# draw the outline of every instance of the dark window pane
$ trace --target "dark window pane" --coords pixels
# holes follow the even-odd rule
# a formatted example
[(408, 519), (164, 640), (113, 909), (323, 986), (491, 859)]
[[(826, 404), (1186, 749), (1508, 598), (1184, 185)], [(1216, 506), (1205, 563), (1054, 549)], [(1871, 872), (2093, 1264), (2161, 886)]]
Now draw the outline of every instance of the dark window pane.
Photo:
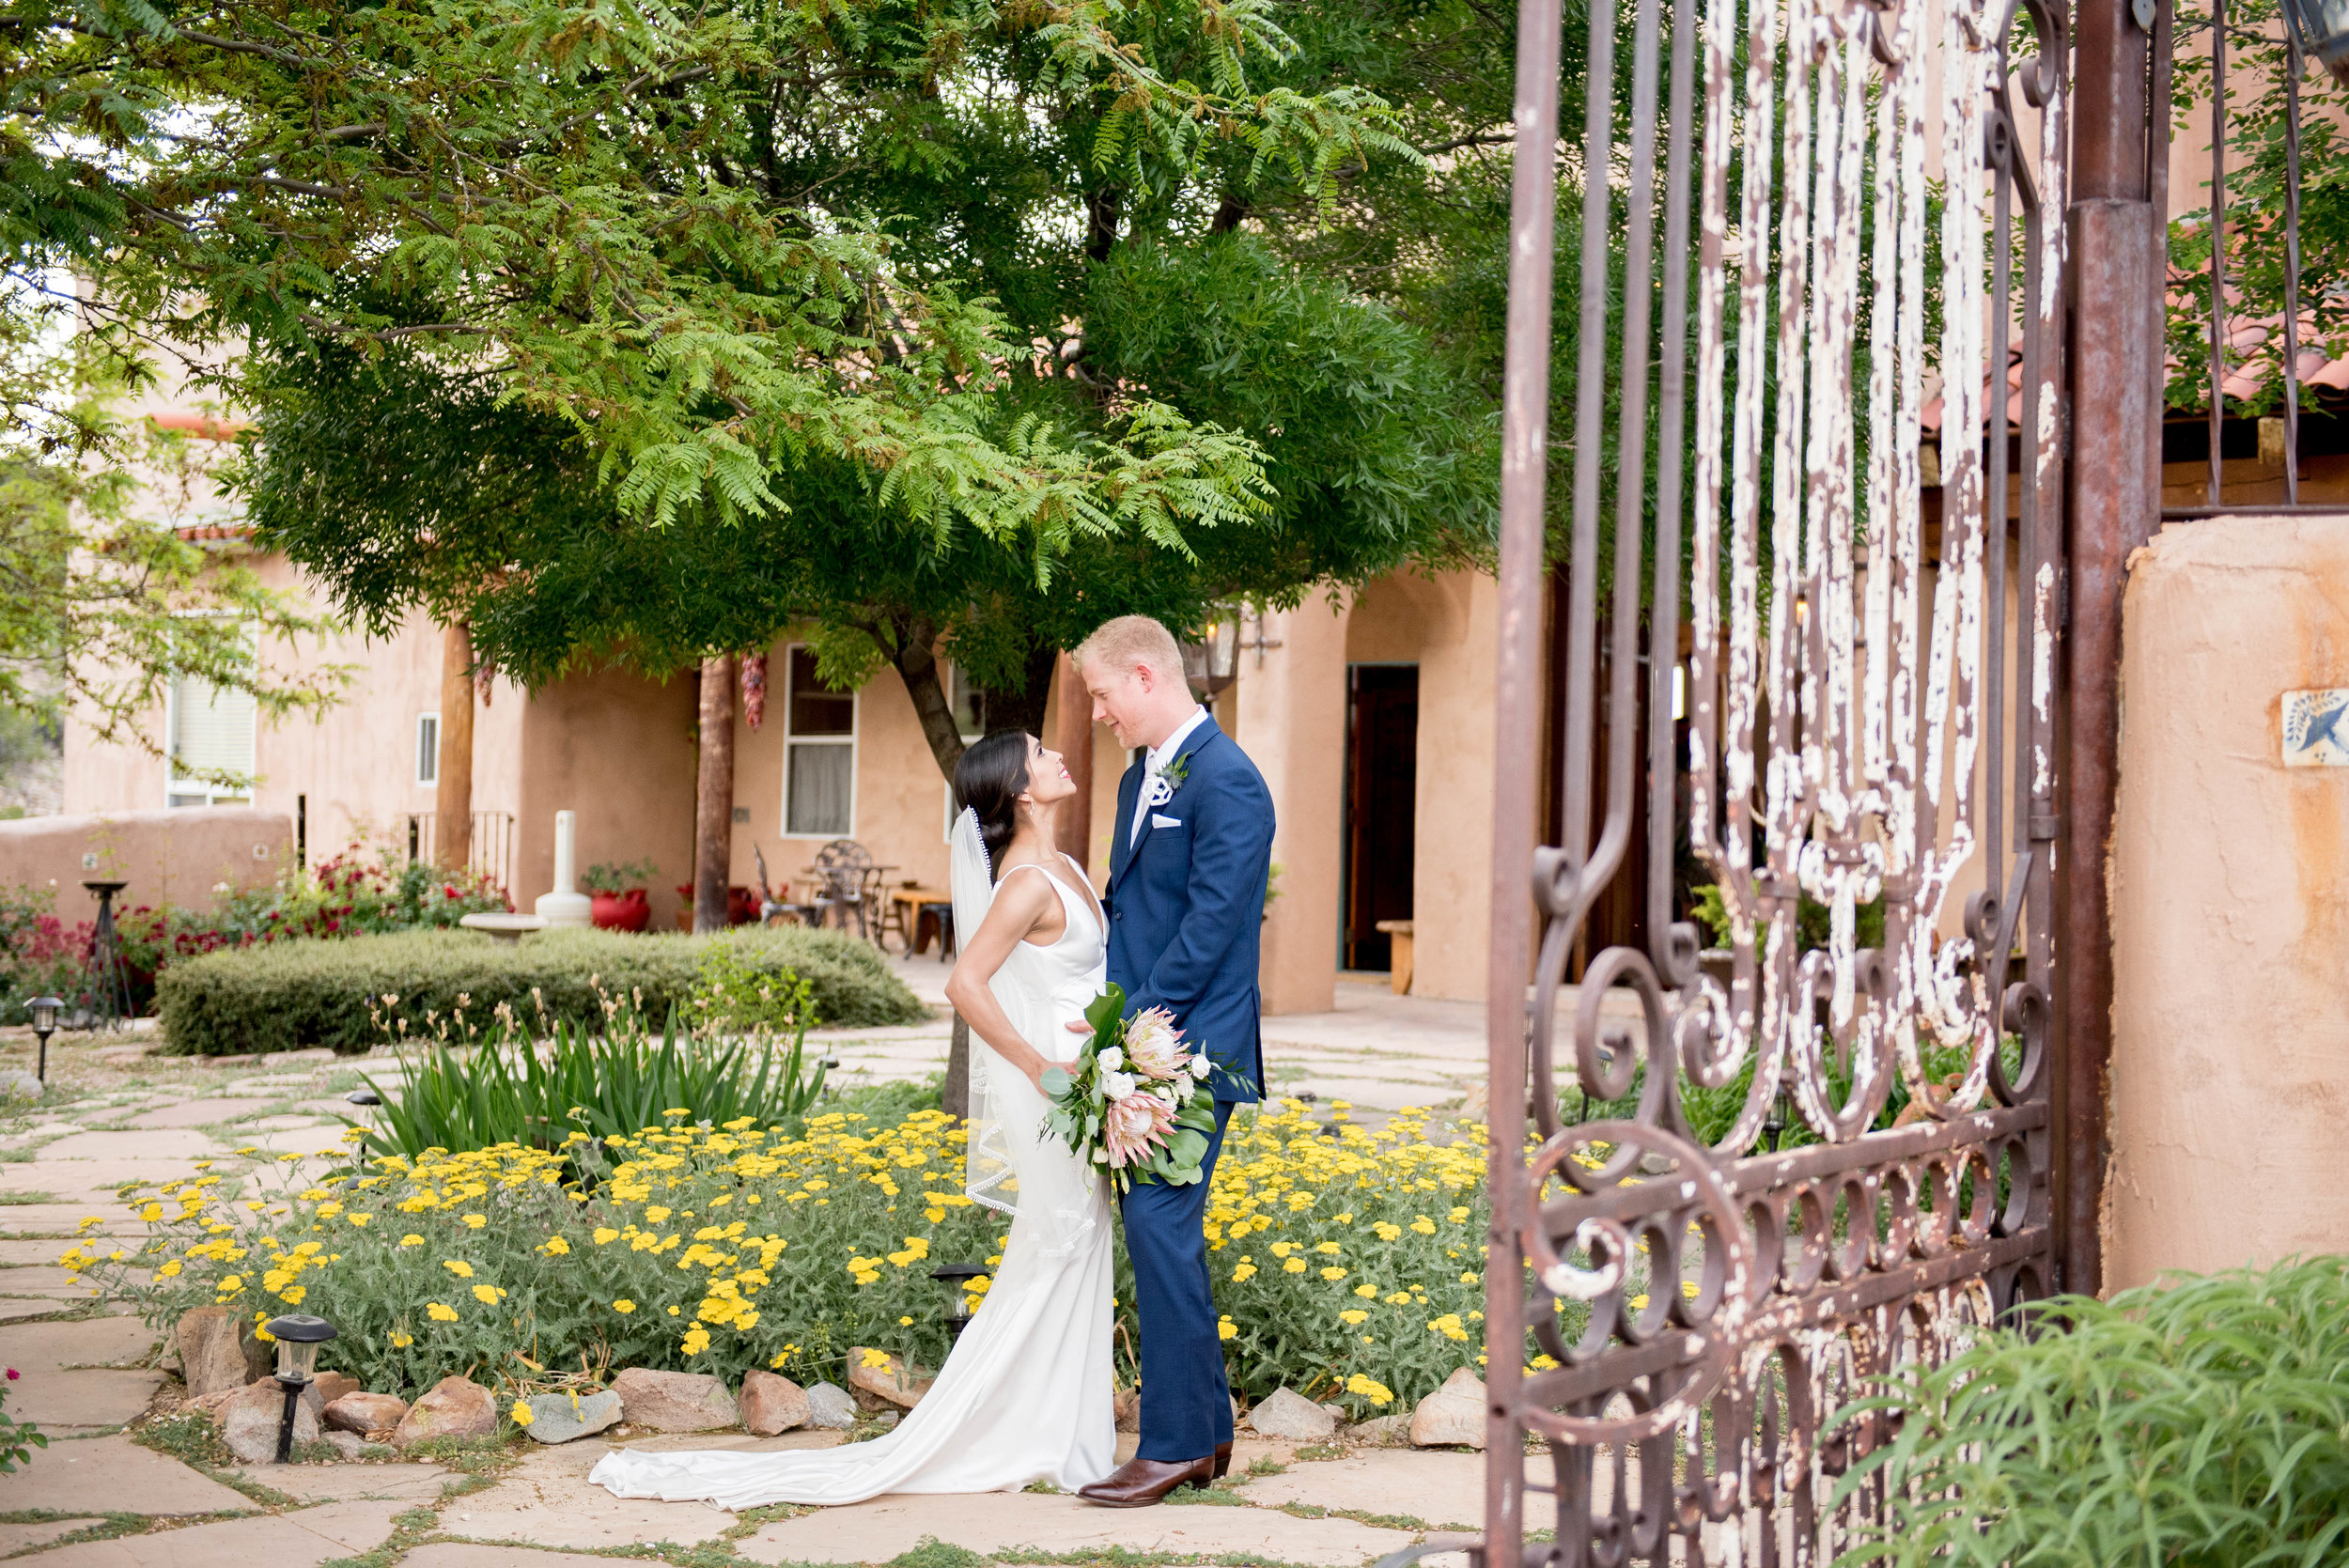
[(836, 692), (827, 690), (817, 677), (815, 656), (802, 645), (791, 649), (789, 666), (788, 733), (794, 737), (853, 735), (854, 731), (855, 699), (853, 692)]

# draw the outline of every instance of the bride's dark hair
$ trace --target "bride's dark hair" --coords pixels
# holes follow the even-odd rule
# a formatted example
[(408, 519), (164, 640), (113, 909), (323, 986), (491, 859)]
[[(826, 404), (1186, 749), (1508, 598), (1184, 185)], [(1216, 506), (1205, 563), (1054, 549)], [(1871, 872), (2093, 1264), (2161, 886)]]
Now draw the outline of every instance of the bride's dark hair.
[(986, 735), (964, 751), (955, 768), (955, 786), (957, 810), (968, 807), (975, 813), (993, 877), (999, 879), (1003, 856), (1018, 827), (1018, 797), (1029, 787), (1029, 737), (1019, 730), (998, 730)]

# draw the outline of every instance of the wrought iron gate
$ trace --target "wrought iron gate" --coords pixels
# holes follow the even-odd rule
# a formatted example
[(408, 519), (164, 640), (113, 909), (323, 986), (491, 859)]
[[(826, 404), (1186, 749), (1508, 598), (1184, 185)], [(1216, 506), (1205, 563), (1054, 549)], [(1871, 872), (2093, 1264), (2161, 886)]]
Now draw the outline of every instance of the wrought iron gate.
[[(1526, 1562), (1826, 1562), (1866, 1492), (1829, 1509), (1835, 1480), (1885, 1434), (1862, 1421), (1823, 1433), (1827, 1417), (1890, 1367), (1932, 1358), (2056, 1282), (2053, 1111), (2064, 546), (2065, 17), (2033, 0), (1630, 0), (1590, 7), (1567, 587), (1559, 605), (1568, 649), (1553, 846), (1534, 849), (1540, 633), (1560, 73), (1559, 6), (1522, 8), (1504, 463), (1492, 1027), (1494, 1213), (1486, 1320), (1491, 1422), (1484, 1561), (1519, 1560), (1529, 1489), (1555, 1496), (1557, 1535)], [(1648, 780), (1647, 947), (1598, 951), (1565, 991), (1586, 912), (1626, 864), (1642, 770)], [(1674, 862), (1720, 889), (1726, 951), (1701, 953)], [(1499, 1110), (1525, 1084), (1539, 1149)], [(1510, 1461), (1529, 1435), (1548, 1440), (1535, 1481)]]

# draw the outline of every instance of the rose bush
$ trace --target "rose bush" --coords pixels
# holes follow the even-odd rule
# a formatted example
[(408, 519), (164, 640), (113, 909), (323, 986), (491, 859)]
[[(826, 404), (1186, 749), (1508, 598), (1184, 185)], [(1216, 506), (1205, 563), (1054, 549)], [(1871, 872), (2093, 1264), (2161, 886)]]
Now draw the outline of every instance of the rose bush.
[[(947, 1350), (945, 1287), (928, 1277), (942, 1263), (997, 1264), (1007, 1236), (1000, 1217), (962, 1195), (963, 1127), (935, 1110), (881, 1124), (847, 1110), (814, 1116), (796, 1127), (691, 1126), (680, 1109), (668, 1126), (595, 1146), (582, 1131), (562, 1150), (499, 1148), (362, 1161), (350, 1149), (204, 1162), (186, 1178), (131, 1197), (150, 1230), (145, 1242), (85, 1240), (63, 1260), (161, 1329), (191, 1307), (220, 1303), (262, 1319), (292, 1308), (321, 1314), (339, 1326), (327, 1360), (380, 1390), (413, 1393), (453, 1371), (510, 1368), (519, 1355), (545, 1367), (637, 1365), (739, 1375), (753, 1366), (842, 1382), (849, 1345), (880, 1346), (935, 1367)], [(1285, 1385), (1368, 1416), (1407, 1406), (1458, 1367), (1482, 1363), (1483, 1132), (1471, 1125), (1445, 1131), (1408, 1112), (1372, 1134), (1345, 1118), (1318, 1124), (1296, 1102), (1277, 1102), (1236, 1115), (1210, 1195), (1206, 1232), (1234, 1387), (1255, 1397)], [(1134, 1343), (1131, 1277), (1121, 1253), (1116, 1298), (1123, 1347)], [(592, 1175), (566, 1185), (566, 1165)]]

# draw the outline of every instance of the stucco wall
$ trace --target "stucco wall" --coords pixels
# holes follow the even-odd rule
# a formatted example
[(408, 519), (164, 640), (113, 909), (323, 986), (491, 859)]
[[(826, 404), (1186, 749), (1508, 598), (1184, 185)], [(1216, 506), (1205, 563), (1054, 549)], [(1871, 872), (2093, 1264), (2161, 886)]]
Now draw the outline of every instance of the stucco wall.
[(693, 733), (697, 713), (697, 681), (691, 674), (658, 682), (614, 670), (561, 680), (534, 694), (522, 708), (514, 900), (526, 912), (552, 885), (556, 812), (577, 812), (576, 864), (582, 873), (591, 863), (652, 859), (660, 871), (647, 887), (654, 929), (672, 930), (681, 902), (676, 887), (692, 879), (696, 760)]
[(49, 816), (0, 822), (0, 886), (55, 890), (54, 912), (69, 924), (95, 917), (96, 899), (79, 885), (86, 879), (118, 879), (128, 884), (117, 900), (120, 908), (149, 905), (210, 906), (219, 883), (242, 888), (270, 884), (291, 861), (291, 821), (283, 814), (248, 808), (209, 807)]
[(1264, 776), (1273, 800), (1277, 825), (1271, 859), (1280, 866), (1278, 896), (1268, 910), (1260, 973), (1266, 1011), (1272, 1014), (1323, 1011), (1333, 1006), (1337, 960), (1346, 720), (1346, 613), (1327, 592), (1311, 595), (1296, 611), (1268, 614), (1264, 634), (1283, 646), (1268, 650), (1261, 669), (1245, 654), (1236, 690), (1239, 742)]
[(2309, 1251), (2349, 1250), (2349, 1206), (2340, 1188), (2349, 1132), (2349, 769), (2281, 766), (2280, 694), (2288, 690), (2349, 686), (2349, 519), (2224, 518), (2170, 524), (2134, 556), (2125, 601), (2119, 802), (2110, 865), (2117, 982), (2109, 1110), (2112, 1159), (2106, 1195), (2106, 1279), (2114, 1289), (2150, 1281), (2165, 1269), (2214, 1270)]

